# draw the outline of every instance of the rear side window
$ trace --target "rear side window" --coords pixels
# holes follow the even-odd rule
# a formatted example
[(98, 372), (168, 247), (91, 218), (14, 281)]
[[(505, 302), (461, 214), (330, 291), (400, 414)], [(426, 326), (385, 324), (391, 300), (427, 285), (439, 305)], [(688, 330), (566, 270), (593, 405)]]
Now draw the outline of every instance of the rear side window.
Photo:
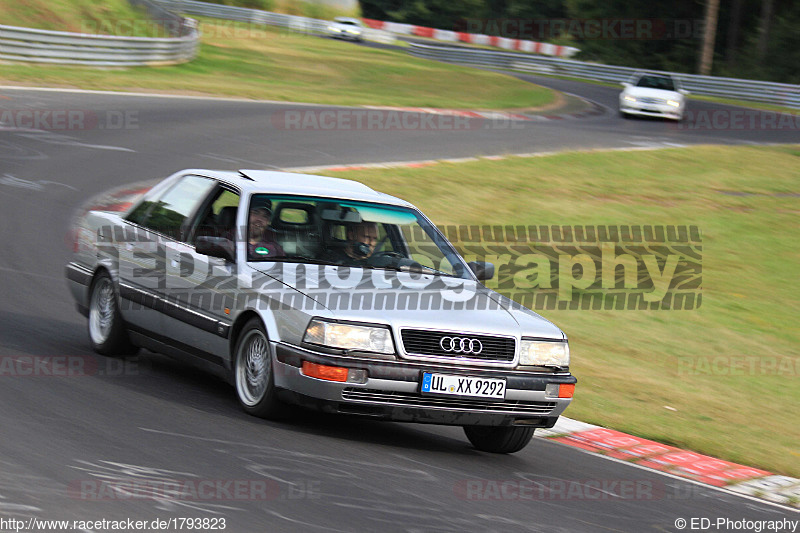
[(128, 220), (178, 240), (182, 240), (182, 231), (189, 216), (193, 214), (215, 186), (215, 181), (208, 178), (197, 176), (186, 176), (179, 181), (162, 195), (155, 199), (146, 199), (129, 215)]

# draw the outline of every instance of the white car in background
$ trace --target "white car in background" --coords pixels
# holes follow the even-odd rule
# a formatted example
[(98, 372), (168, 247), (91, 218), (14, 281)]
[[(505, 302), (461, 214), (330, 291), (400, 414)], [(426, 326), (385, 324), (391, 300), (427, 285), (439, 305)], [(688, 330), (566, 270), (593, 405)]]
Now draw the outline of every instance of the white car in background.
[(363, 22), (358, 19), (349, 17), (336, 17), (327, 28), (328, 35), (334, 38), (340, 38), (359, 42), (363, 40), (365, 28)]
[(619, 109), (621, 116), (625, 118), (629, 115), (636, 115), (667, 118), (679, 121), (683, 119), (686, 109), (686, 97), (688, 91), (683, 90), (675, 79), (667, 74), (637, 73), (628, 81), (622, 84), (624, 88), (619, 97)]

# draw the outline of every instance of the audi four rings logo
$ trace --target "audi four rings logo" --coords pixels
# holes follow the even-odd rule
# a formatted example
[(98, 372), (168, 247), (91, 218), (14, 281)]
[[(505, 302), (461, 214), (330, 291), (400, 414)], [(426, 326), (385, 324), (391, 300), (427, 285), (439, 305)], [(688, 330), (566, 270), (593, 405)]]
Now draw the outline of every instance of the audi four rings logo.
[(452, 337), (446, 336), (441, 338), (440, 342), (440, 346), (442, 350), (449, 353), (480, 354), (483, 348), (482, 343), (477, 339), (473, 339), (461, 337)]

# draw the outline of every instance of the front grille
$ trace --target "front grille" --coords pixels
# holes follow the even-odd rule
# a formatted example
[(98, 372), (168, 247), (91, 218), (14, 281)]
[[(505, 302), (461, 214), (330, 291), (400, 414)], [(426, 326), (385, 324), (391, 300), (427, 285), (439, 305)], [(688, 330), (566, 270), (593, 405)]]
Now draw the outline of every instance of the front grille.
[(663, 99), (651, 97), (641, 97), (638, 99), (641, 103), (648, 104), (664, 104), (667, 102)]
[(344, 400), (364, 402), (383, 405), (409, 407), (449, 409), (466, 411), (504, 413), (545, 416), (550, 414), (557, 404), (553, 402), (541, 402), (516, 400), (496, 401), (431, 396), (414, 393), (387, 391), (357, 388), (345, 388), (342, 392)]
[[(513, 337), (502, 337), (467, 333), (415, 330), (401, 330), (401, 337), (405, 352), (410, 355), (419, 355), (490, 361), (507, 362), (512, 362), (515, 356), (516, 342)], [(443, 337), (451, 337), (480, 340), (481, 349), (479, 353), (448, 352), (442, 348), (440, 343)]]

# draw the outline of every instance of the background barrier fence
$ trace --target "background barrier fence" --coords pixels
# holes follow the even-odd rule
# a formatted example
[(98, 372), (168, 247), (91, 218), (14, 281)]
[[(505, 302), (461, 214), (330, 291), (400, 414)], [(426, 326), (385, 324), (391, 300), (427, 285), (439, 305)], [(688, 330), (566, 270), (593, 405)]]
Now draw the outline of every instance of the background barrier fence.
[[(167, 29), (173, 37), (165, 38), (121, 37), (40, 30), (0, 25), (0, 59), (42, 62), (123, 66), (188, 62), (196, 56), (199, 46), (199, 35), (195, 21), (175, 14), (183, 13), (255, 24), (283, 27), (293, 31), (324, 35), (330, 21), (190, 0), (129, 0), (134, 5), (144, 6), (152, 18)], [(518, 71), (564, 76), (617, 84), (627, 80), (640, 69), (599, 64), (548, 56), (473, 48), (411, 43), (408, 50), (414, 56), (447, 62)], [(686, 90), (694, 94), (762, 102), (800, 109), (800, 85), (675, 73), (671, 73)], [(394, 37), (389, 32), (365, 27), (364, 39), (391, 43)]]
[[(411, 43), (409, 53), (419, 57), (447, 62), (526, 72), (572, 77), (587, 80), (621, 84), (641, 69), (584, 62), (573, 60), (527, 54), (457, 47), (427, 45)], [(669, 73), (687, 90), (696, 95), (711, 96), (768, 103), (800, 109), (800, 85), (676, 73)]]
[(200, 40), (195, 21), (181, 17), (147, 0), (131, 0), (131, 4), (145, 7), (153, 20), (162, 25), (171, 36), (162, 38), (98, 35), (94, 34), (44, 30), (0, 25), (0, 59), (44, 63), (77, 64), (100, 66), (134, 66), (181, 63), (192, 60), (198, 52)]

